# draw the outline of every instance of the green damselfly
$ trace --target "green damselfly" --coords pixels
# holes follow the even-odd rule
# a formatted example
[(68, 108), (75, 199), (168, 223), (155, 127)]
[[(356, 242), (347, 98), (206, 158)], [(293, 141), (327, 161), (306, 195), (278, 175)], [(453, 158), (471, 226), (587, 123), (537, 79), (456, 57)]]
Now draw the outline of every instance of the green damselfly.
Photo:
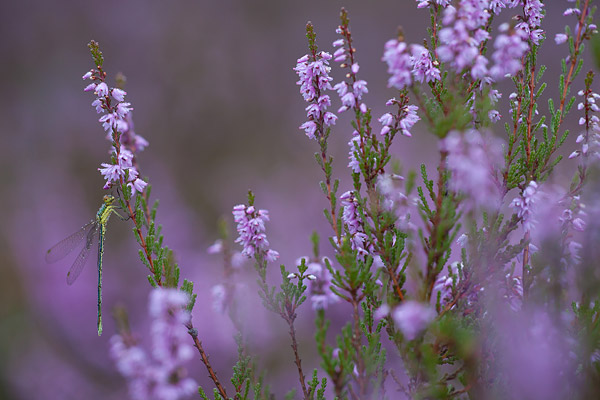
[(45, 258), (47, 263), (53, 263), (62, 259), (83, 243), (83, 247), (67, 273), (67, 285), (73, 284), (83, 270), (97, 235), (98, 235), (98, 257), (97, 261), (98, 275), (98, 317), (97, 321), (98, 335), (102, 335), (102, 314), (101, 310), (102, 298), (102, 261), (104, 250), (104, 241), (108, 220), (113, 213), (124, 219), (116, 210), (117, 206), (113, 205), (115, 198), (111, 195), (105, 195), (103, 198), (103, 204), (99, 209), (94, 220), (91, 221), (74, 233), (56, 244), (47, 251)]

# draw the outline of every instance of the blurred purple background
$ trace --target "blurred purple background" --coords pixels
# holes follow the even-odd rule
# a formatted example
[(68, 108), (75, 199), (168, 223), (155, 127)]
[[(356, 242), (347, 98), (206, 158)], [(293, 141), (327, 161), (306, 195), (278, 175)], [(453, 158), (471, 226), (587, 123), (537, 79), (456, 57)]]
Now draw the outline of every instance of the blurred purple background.
[[(296, 87), (295, 60), (307, 51), (304, 29), (307, 20), (314, 22), (320, 49), (331, 51), (341, 5), (348, 9), (362, 75), (370, 84), (366, 101), (376, 117), (384, 112), (384, 101), (395, 94), (386, 88), (387, 78), (381, 58), (383, 45), (402, 25), (408, 42), (420, 43), (426, 32), (428, 12), (416, 9), (415, 1), (234, 1), (97, 1), (25, 1), (0, 3), (0, 50), (2, 57), (0, 85), (0, 169), (3, 218), (0, 233), (0, 399), (124, 399), (126, 388), (108, 356), (108, 339), (116, 332), (110, 309), (123, 304), (130, 313), (132, 328), (147, 347), (147, 299), (150, 290), (129, 224), (114, 219), (109, 226), (104, 263), (104, 336), (96, 336), (96, 268), (91, 261), (75, 285), (68, 287), (64, 279), (73, 256), (52, 266), (44, 263), (45, 250), (89, 220), (99, 207), (104, 182), (96, 169), (108, 159), (108, 146), (81, 76), (93, 66), (86, 45), (92, 38), (100, 43), (111, 84), (118, 71), (128, 76), (126, 91), (133, 106), (136, 131), (151, 143), (139, 158), (143, 175), (149, 176), (154, 189), (152, 197), (161, 199), (158, 220), (164, 226), (165, 242), (176, 251), (183, 277), (194, 280), (198, 297), (193, 320), (222, 380), (228, 381), (236, 354), (230, 321), (211, 309), (210, 288), (221, 280), (222, 267), (218, 256), (207, 256), (206, 249), (217, 237), (217, 219), (245, 200), (249, 187), (256, 193), (258, 207), (269, 209), (272, 223), (266, 229), (273, 248), (282, 254), (281, 262), (292, 269), (294, 259), (310, 253), (309, 235), (315, 229), (322, 233), (323, 254), (330, 255), (325, 237), (330, 234), (321, 211), (326, 204), (317, 185), (322, 176), (312, 156), (317, 147), (297, 127), (304, 121), (304, 105)], [(267, 381), (283, 383), (277, 390), (278, 398), (286, 388), (297, 387), (285, 323), (264, 311), (252, 290), (248, 290), (251, 341), (260, 365), (268, 367)], [(416, 133), (413, 139), (399, 138), (395, 156), (410, 169), (436, 156), (436, 144), (431, 135)], [(329, 148), (336, 160), (336, 175), (346, 174), (347, 143), (352, 130), (345, 115), (338, 122)], [(313, 344), (312, 312), (308, 303), (298, 322), (306, 372), (318, 365)], [(566, 52), (549, 40), (541, 59), (550, 64), (547, 76), (554, 76), (559, 69), (555, 61)], [(558, 18), (567, 2), (548, 3), (550, 39), (565, 26)], [(190, 365), (192, 377), (211, 388), (199, 358)], [(350, 309), (339, 303), (334, 310), (342, 315)], [(550, 80), (548, 92), (554, 95), (557, 80)], [(569, 165), (556, 176), (570, 177)], [(252, 288), (253, 276), (246, 283)]]

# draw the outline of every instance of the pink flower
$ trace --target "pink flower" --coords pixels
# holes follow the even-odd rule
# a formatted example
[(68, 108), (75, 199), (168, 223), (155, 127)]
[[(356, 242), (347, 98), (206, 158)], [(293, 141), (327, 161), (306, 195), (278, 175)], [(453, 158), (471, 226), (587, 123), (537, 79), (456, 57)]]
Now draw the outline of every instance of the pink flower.
[(411, 300), (405, 300), (392, 312), (392, 318), (404, 336), (408, 341), (413, 340), (426, 329), (429, 324), (434, 320), (436, 313), (429, 305)]

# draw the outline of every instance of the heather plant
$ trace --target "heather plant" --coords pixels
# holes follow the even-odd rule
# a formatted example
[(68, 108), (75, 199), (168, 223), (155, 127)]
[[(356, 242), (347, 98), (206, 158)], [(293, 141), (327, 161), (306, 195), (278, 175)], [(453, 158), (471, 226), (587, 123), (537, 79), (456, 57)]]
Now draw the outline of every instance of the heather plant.
[[(513, 399), (587, 399), (600, 397), (600, 281), (598, 245), (600, 241), (600, 183), (597, 174), (600, 157), (600, 123), (593, 71), (582, 75), (584, 46), (597, 33), (592, 0), (567, 0), (565, 31), (548, 40), (544, 26), (545, 4), (539, 0), (416, 0), (430, 24), (428, 37), (419, 44), (407, 43), (402, 31), (381, 46), (388, 76), (376, 78), (387, 82), (392, 98), (380, 101), (390, 110), (379, 117), (367, 103), (368, 83), (361, 74), (347, 10), (342, 9), (333, 45), (319, 45), (314, 25), (306, 24), (307, 51), (294, 66), (307, 117), (299, 129), (316, 145), (315, 161), (322, 173), (320, 185), (326, 204), (323, 214), (331, 230), (306, 237), (307, 251), (292, 265), (276, 265), (280, 253), (272, 249), (267, 236), (269, 213), (252, 191), (220, 224), (221, 237), (207, 250), (222, 257), (223, 281), (211, 289), (214, 310), (228, 315), (236, 331), (237, 361), (230, 371), (214, 369), (191, 317), (196, 298), (193, 282), (180, 278), (182, 272), (157, 223), (158, 201), (152, 201), (150, 179), (143, 176), (139, 156), (149, 142), (133, 131), (132, 105), (125, 100), (124, 79), (117, 76), (115, 87), (109, 87), (98, 43), (89, 42), (94, 67), (82, 77), (90, 82), (85, 90), (95, 94), (94, 105), (111, 146), (110, 160), (99, 168), (138, 241), (141, 264), (148, 270), (151, 350), (145, 349), (123, 310), (116, 314), (119, 330), (111, 339), (110, 353), (120, 374), (127, 380), (132, 399), (180, 399), (194, 396), (205, 399), (274, 399), (268, 372), (252, 349), (242, 318), (239, 274), (251, 263), (257, 294), (266, 310), (279, 317), (289, 333), (289, 365), (294, 365), (299, 384), (285, 396), (290, 399)], [(392, 144), (410, 140), (419, 128), (437, 138), (436, 165), (421, 165), (403, 174)], [(314, 317), (314, 344), (321, 368), (307, 370), (297, 326), (301, 312)], [(559, 76), (545, 77), (537, 55), (542, 45), (561, 53)], [(554, 175), (563, 166), (562, 145), (577, 147), (567, 158), (578, 162), (571, 182), (565, 185)], [(185, 366), (195, 359), (195, 350), (214, 385), (200, 388)], [(330, 154), (330, 135), (343, 135), (348, 141), (348, 160), (336, 161)], [(334, 162), (346, 164), (348, 176), (334, 177)], [(558, 86), (558, 99), (545, 96), (546, 82)], [(580, 124), (574, 133), (566, 128), (568, 113)]]

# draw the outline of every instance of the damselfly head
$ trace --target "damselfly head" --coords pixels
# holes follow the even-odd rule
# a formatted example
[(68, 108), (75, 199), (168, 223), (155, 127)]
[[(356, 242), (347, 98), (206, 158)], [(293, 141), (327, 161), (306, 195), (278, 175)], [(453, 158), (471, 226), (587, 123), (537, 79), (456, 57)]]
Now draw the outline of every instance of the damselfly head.
[(103, 198), (103, 200), (104, 204), (109, 205), (111, 205), (114, 201), (115, 200), (114, 196), (110, 195), (105, 195)]

